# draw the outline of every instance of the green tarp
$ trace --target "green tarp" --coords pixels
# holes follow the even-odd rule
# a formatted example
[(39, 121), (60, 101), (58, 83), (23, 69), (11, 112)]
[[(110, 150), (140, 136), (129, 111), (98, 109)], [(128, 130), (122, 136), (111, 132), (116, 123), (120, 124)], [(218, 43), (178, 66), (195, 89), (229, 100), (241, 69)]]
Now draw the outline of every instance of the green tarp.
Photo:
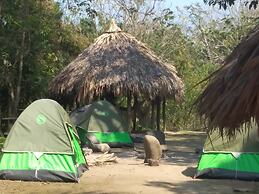
[(86, 161), (79, 144), (76, 132), (71, 124), (69, 117), (65, 110), (55, 101), (47, 99), (42, 99), (34, 102), (23, 111), (14, 124), (5, 142), (0, 158), (0, 179), (22, 180), (45, 181), (74, 181), (78, 182), (80, 176), (86, 169)]
[(253, 121), (251, 125), (245, 125), (241, 126), (246, 130), (243, 132), (235, 134), (237, 136), (233, 138), (221, 137), (220, 134), (216, 131), (209, 135), (208, 136), (205, 143), (203, 152), (199, 161), (197, 169), (196, 178), (226, 178), (230, 179), (253, 180), (259, 180), (259, 144), (258, 127), (256, 123)]

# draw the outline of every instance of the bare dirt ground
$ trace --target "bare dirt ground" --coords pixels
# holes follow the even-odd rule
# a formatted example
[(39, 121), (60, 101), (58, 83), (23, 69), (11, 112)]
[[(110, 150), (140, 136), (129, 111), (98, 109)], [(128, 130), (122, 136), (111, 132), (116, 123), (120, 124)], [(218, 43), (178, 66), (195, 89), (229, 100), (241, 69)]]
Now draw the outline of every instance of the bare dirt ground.
[[(92, 167), (82, 176), (79, 184), (73, 183), (51, 183), (31, 182), (9, 181), (0, 181), (0, 193), (6, 194), (17, 193), (29, 193), (68, 194), (72, 193), (75, 194), (126, 194), (136, 193), (143, 194), (162, 194), (171, 193), (196, 194), (219, 193), (223, 194), (240, 193), (259, 193), (259, 182), (253, 182), (229, 180), (224, 180), (192, 179), (200, 155), (195, 153), (195, 148), (201, 148), (204, 141), (205, 135), (200, 133), (175, 133), (167, 136), (168, 151), (166, 152), (166, 156), (161, 162), (160, 166), (156, 167), (147, 166), (143, 164), (143, 159), (138, 159), (135, 152), (131, 150), (126, 150), (121, 154), (118, 150), (114, 150), (119, 158), (118, 163)], [(142, 151), (141, 145), (137, 145), (137, 150)]]

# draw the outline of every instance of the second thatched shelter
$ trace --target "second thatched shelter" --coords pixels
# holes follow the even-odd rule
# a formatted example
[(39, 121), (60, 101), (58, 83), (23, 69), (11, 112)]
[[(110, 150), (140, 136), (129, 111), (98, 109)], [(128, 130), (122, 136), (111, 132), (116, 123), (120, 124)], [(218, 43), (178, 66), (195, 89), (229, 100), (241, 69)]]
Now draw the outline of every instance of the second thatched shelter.
[(250, 123), (254, 118), (259, 125), (259, 25), (254, 28), (248, 36), (244, 38), (241, 42), (225, 60), (224, 66), (214, 73), (209, 78), (209, 84), (207, 87), (199, 97), (197, 103), (199, 113), (207, 119), (209, 125), (209, 129), (212, 130), (219, 129), (222, 135), (224, 134), (232, 137), (238, 131), (245, 129), (247, 127), (239, 127), (245, 123)]
[(150, 50), (142, 43), (129, 34), (124, 32), (112, 21), (108, 30), (95, 40), (95, 42), (86, 49), (73, 61), (58, 74), (51, 82), (49, 90), (51, 97), (64, 104), (86, 104), (100, 97), (104, 97), (108, 99), (118, 96), (126, 96), (128, 99), (128, 104), (131, 104), (131, 100), (134, 99), (134, 104), (136, 104), (140, 98), (145, 99), (157, 104), (160, 113), (160, 104), (167, 98), (174, 98), (178, 99), (182, 97), (183, 93), (183, 84), (181, 80), (178, 76), (174, 66), (164, 63)]

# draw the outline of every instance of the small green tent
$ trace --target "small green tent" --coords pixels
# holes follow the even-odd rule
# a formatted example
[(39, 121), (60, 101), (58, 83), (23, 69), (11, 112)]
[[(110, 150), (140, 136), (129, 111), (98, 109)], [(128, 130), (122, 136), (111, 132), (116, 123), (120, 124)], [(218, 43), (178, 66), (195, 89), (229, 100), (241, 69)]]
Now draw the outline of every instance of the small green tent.
[(78, 133), (80, 137), (81, 141), (85, 141), (85, 135), (94, 135), (100, 143), (107, 143), (109, 146), (114, 147), (127, 146), (132, 147), (133, 143), (127, 130), (126, 123), (123, 118), (121, 114), (112, 104), (107, 101), (98, 101), (88, 105), (80, 108), (74, 111), (70, 115), (71, 119), (78, 128)]
[(256, 123), (252, 121), (252, 125), (245, 126), (247, 125), (241, 126), (246, 128), (245, 132), (238, 133), (236, 137), (231, 139), (227, 137), (221, 137), (219, 133), (215, 131), (207, 137), (204, 147), (204, 149), (197, 167), (197, 172), (195, 176), (197, 178), (206, 178), (229, 179), (252, 180), (259, 180), (259, 146), (258, 127)]
[(5, 142), (0, 158), (0, 179), (20, 180), (43, 181), (57, 181), (78, 182), (80, 176), (87, 168), (85, 159), (79, 144), (77, 136), (70, 123), (71, 123), (68, 115), (64, 109), (55, 101), (48, 99), (42, 99), (34, 102), (23, 111), (14, 124)]

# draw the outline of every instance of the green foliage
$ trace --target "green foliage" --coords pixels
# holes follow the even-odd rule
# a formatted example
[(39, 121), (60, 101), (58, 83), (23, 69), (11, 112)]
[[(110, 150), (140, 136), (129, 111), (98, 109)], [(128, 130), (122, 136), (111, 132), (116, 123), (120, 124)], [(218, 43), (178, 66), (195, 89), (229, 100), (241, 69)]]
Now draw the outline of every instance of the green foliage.
[(190, 12), (189, 18), (191, 22), (192, 31), (187, 34), (184, 30), (184, 27), (174, 21), (175, 16), (171, 15), (169, 19), (167, 14), (155, 19), (154, 29), (150, 32), (145, 34), (138, 34), (139, 38), (147, 44), (162, 58), (175, 66), (179, 75), (183, 80), (185, 84), (185, 96), (181, 102), (169, 101), (167, 104), (167, 130), (175, 129), (180, 130), (188, 129), (189, 130), (199, 130), (204, 128), (202, 121), (197, 116), (193, 106), (198, 96), (206, 85), (206, 82), (199, 84), (198, 83), (205, 79), (207, 76), (220, 67), (224, 59), (233, 49), (255, 24), (254, 19), (247, 17), (241, 13), (240, 16), (240, 20), (237, 24), (236, 18), (229, 16), (227, 16), (221, 19), (207, 21), (206, 17), (209, 13), (199, 6), (192, 6), (187, 8)]
[(64, 18), (68, 23), (73, 22), (71, 23), (76, 23), (82, 19), (86, 18), (87, 17), (93, 18), (96, 16), (96, 12), (92, 7), (92, 0), (56, 0), (56, 1), (61, 9), (63, 10), (65, 16)]
[[(204, 0), (204, 3), (209, 4), (207, 5), (213, 6), (218, 5), (221, 10), (222, 7), (225, 11), (228, 7), (236, 5), (234, 4), (240, 1), (234, 0)], [(258, 0), (247, 0), (243, 1), (245, 5), (248, 5), (249, 9), (256, 9), (258, 5)]]
[[(111, 16), (118, 13), (120, 27), (136, 36), (140, 40), (146, 43), (159, 56), (165, 61), (174, 65), (185, 84), (185, 97), (180, 103), (173, 101), (167, 101), (167, 129), (200, 129), (204, 127), (192, 109), (195, 100), (207, 83), (197, 84), (203, 80), (212, 72), (221, 66), (224, 59), (257, 22), (245, 12), (240, 12), (236, 15), (231, 14), (222, 18), (208, 20), (209, 11), (200, 6), (194, 5), (186, 8), (188, 21), (184, 24), (181, 23), (174, 12), (167, 8), (160, 10), (155, 7), (157, 2), (164, 2), (155, 0), (149, 1), (143, 0), (127, 1), (117, 0), (110, 3), (106, 1), (76, 0), (63, 1), (58, 0), (56, 4), (53, 0), (42, 1), (38, 0), (2, 0), (0, 5), (0, 107), (4, 115), (8, 115), (8, 109), (12, 109), (10, 99), (17, 94), (14, 90), (18, 87), (19, 74), (22, 70), (21, 90), (18, 107), (23, 109), (33, 100), (47, 97), (48, 85), (51, 79), (96, 38), (100, 33), (104, 31)], [(93, 2), (102, 2), (100, 8), (104, 6), (103, 10), (93, 10), (91, 6)], [(212, 6), (224, 1), (204, 1)], [(107, 13), (109, 5), (115, 13)], [(19, 70), (22, 55), (23, 67), (21, 71)], [(226, 6), (232, 5), (232, 1), (226, 1)], [(23, 45), (23, 34), (26, 34)]]
[[(0, 42), (1, 46), (0, 51), (0, 85), (1, 97), (0, 106), (6, 115), (10, 104), (10, 100), (13, 88), (16, 87), (19, 70), (19, 57), (20, 53), (24, 53), (22, 73), (21, 92), (19, 103), (19, 107), (24, 108), (32, 101), (39, 98), (47, 97), (48, 83), (57, 73), (73, 59), (86, 47), (92, 42), (93, 36), (88, 34), (84, 34), (80, 32), (79, 27), (69, 23), (63, 23), (62, 18), (63, 14), (58, 5), (51, 0), (46, 1), (32, 0), (21, 1), (17, 0), (12, 1), (4, 0), (2, 4), (0, 27)], [(21, 48), (21, 35), (24, 31), (26, 34), (24, 48)], [(28, 13), (24, 14), (25, 10)]]
[(83, 18), (85, 19), (81, 19), (80, 22), (80, 26), (82, 35), (83, 35), (92, 39), (96, 38), (98, 34), (97, 33), (97, 28), (95, 23), (93, 19)]

